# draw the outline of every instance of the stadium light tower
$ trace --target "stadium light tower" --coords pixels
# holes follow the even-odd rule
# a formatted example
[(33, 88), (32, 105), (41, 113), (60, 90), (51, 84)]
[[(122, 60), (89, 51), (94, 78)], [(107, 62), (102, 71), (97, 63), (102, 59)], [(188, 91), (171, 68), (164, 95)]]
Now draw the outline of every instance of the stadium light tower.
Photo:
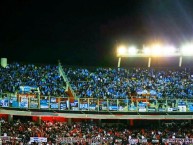
[(187, 44), (183, 45), (180, 49), (176, 49), (174, 46), (170, 45), (162, 45), (158, 43), (159, 44), (152, 44), (149, 46), (143, 46), (143, 50), (140, 50), (133, 46), (128, 47), (128, 48), (125, 46), (121, 46), (117, 48), (118, 66), (119, 69), (121, 65), (121, 58), (124, 57), (147, 57), (148, 59), (148, 67), (151, 67), (151, 58), (156, 57), (179, 57), (179, 67), (183, 66), (182, 65), (182, 58), (186, 56), (193, 56), (193, 44)]
[(121, 62), (121, 58), (127, 51), (125, 46), (123, 45), (122, 45), (118, 47), (117, 52), (118, 58), (119, 56), (118, 63), (118, 67), (120, 67)]

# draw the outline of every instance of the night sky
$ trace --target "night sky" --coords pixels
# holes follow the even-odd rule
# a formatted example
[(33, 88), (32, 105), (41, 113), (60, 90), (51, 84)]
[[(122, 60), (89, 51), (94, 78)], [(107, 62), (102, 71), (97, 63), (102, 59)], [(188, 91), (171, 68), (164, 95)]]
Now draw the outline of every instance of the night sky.
[(53, 64), (60, 60), (63, 64), (70, 65), (93, 66), (113, 66), (117, 64), (116, 51), (116, 46), (120, 44), (134, 44), (140, 47), (150, 41), (155, 40), (161, 40), (178, 45), (182, 42), (192, 39), (193, 33), (193, 0), (115, 0), (85, 0), (57, 1), (19, 0), (17, 1), (5, 0), (0, 1), (0, 23), (1, 27), (0, 36), (0, 56), (8, 58), (8, 62), (13, 61), (32, 63), (49, 63)]

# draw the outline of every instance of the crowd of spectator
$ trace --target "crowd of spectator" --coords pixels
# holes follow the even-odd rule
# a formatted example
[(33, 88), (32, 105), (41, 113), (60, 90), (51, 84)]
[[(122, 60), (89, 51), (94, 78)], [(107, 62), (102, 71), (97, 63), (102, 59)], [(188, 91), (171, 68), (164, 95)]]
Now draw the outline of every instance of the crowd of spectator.
[(39, 90), (41, 95), (49, 95), (56, 96), (63, 95), (65, 92), (65, 83), (63, 79), (59, 74), (58, 70), (58, 66), (48, 65), (43, 65), (25, 64), (13, 63), (8, 65), (4, 68), (0, 66), (0, 92), (3, 93), (13, 93), (18, 92), (20, 91), (20, 87), (25, 86), (33, 87), (38, 89)]
[[(80, 98), (100, 98), (105, 99), (109, 98), (116, 99), (126, 99), (132, 95), (139, 96), (146, 94), (153, 96), (159, 99), (162, 98), (170, 98), (174, 99), (177, 98), (181, 99), (186, 98), (190, 99), (193, 98), (193, 68), (176, 68), (178, 69), (166, 68), (159, 69), (151, 68), (131, 68), (127, 69), (123, 68), (97, 68), (93, 69), (79, 68), (72, 69), (72, 68), (63, 67), (65, 73), (76, 95)], [(20, 87), (23, 86), (37, 87), (39, 90), (41, 95), (48, 95), (57, 96), (65, 94), (65, 85), (66, 83), (60, 75), (59, 76), (58, 66), (46, 65), (23, 64), (15, 63), (11, 63), (6, 68), (0, 67), (0, 93), (5, 92), (13, 93), (19, 90)]]
[(190, 99), (193, 98), (193, 68), (179, 68), (175, 69), (169, 68), (156, 69), (152, 68), (131, 68), (127, 69), (121, 68), (100, 68), (92, 69), (92, 71), (88, 69), (77, 68), (73, 69), (71, 68), (67, 68), (63, 70), (65, 70), (66, 74), (69, 78), (71, 84), (77, 95), (81, 98), (102, 98), (104, 99), (108, 98), (119, 99), (124, 99), (129, 97), (132, 95), (140, 96), (144, 95), (148, 95), (153, 96), (159, 99), (162, 98), (170, 98), (172, 99), (179, 98), (181, 99), (186, 98)]
[(70, 125), (60, 122), (52, 122), (46, 121), (41, 123), (41, 125), (31, 121), (23, 122), (19, 120), (11, 122), (7, 122), (1, 119), (2, 128), (1, 129), (1, 136), (8, 136), (12, 137), (9, 142), (21, 142), (26, 145), (30, 143), (30, 137), (47, 137), (47, 143), (56, 145), (65, 144), (64, 138), (76, 138), (76, 142), (73, 143), (81, 145), (86, 144), (91, 144), (91, 140), (96, 139), (101, 143), (99, 144), (108, 145), (120, 145), (137, 144), (131, 142), (133, 138), (139, 140), (143, 139), (147, 142), (152, 142), (152, 140), (157, 140), (157, 143), (153, 144), (165, 144), (163, 139), (172, 139), (179, 138), (188, 139), (193, 138), (193, 125), (185, 121), (178, 122), (170, 121), (170, 123), (162, 122), (160, 126), (157, 125), (153, 126), (134, 126), (134, 127), (123, 124), (116, 124), (110, 125), (106, 124), (100, 125), (91, 121), (88, 121), (73, 123)]

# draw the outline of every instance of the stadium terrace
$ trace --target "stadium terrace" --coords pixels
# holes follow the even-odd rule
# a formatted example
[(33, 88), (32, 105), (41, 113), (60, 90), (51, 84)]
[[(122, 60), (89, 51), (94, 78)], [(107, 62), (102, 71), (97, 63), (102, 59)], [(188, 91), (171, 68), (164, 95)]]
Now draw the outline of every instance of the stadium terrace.
[[(61, 144), (77, 142), (81, 144), (109, 144), (114, 142), (116, 144), (146, 144), (149, 142), (156, 144), (161, 143), (172, 143), (181, 142), (192, 143), (192, 126), (191, 122), (193, 109), (193, 68), (189, 67), (167, 68), (140, 67), (126, 68), (89, 68), (67, 67), (60, 63), (57, 65), (42, 65), (15, 63), (11, 63), (7, 65), (0, 67), (0, 90), (1, 122), (0, 124), (1, 140), (6, 144), (11, 141), (13, 145), (20, 142), (31, 144), (38, 142)], [(148, 124), (147, 128), (143, 127)], [(10, 125), (15, 127), (9, 128)], [(162, 121), (167, 119), (169, 121)], [(184, 131), (181, 130), (186, 127)]]

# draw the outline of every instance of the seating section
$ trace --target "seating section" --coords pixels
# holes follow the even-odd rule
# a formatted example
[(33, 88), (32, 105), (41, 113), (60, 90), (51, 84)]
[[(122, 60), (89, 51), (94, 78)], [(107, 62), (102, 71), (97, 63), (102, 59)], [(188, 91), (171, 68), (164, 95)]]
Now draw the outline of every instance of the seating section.
[[(9, 142), (7, 140), (7, 144), (10, 143), (11, 144), (15, 142), (26, 144), (30, 143), (30, 137), (37, 139), (42, 137), (47, 139), (47, 144), (65, 144), (69, 143), (74, 144), (72, 143), (87, 144), (94, 145), (93, 141), (102, 144), (122, 144), (122, 145), (142, 143), (145, 144), (164, 144), (168, 142), (175, 144), (189, 143), (192, 142), (193, 133), (192, 130), (193, 129), (192, 124), (184, 120), (180, 121), (161, 121), (160, 125), (156, 124), (151, 124), (146, 121), (146, 126), (142, 121), (140, 122), (144, 124), (140, 126), (139, 125), (135, 126), (129, 126), (125, 124), (119, 123), (103, 123), (103, 125), (100, 125), (94, 122), (89, 121), (85, 122), (74, 122), (70, 125), (65, 124), (67, 123), (57, 122), (43, 121), (41, 125), (34, 123), (36, 122), (28, 121), (22, 122), (19, 120), (11, 122), (10, 123), (1, 119), (2, 125), (2, 129), (1, 127), (2, 132), (1, 136), (4, 136), (5, 139), (11, 137)], [(179, 141), (179, 143), (175, 142)]]
[(189, 68), (179, 68), (175, 69), (163, 68), (159, 69), (147, 68), (118, 69), (106, 68), (97, 68), (93, 70), (77, 68), (78, 69), (67, 68), (69, 69), (65, 69), (67, 76), (68, 76), (73, 88), (77, 94), (81, 98), (102, 98), (123, 99), (129, 96), (133, 95), (138, 97), (147, 95), (152, 96), (159, 99), (166, 98), (172, 98), (170, 99), (181, 98), (179, 99), (189, 98), (187, 99), (193, 98), (193, 69)]
[(45, 96), (49, 95), (56, 96), (60, 96), (64, 94), (65, 92), (65, 83), (58, 73), (58, 68), (57, 66), (47, 65), (21, 64), (17, 63), (12, 63), (14, 64), (10, 64), (5, 68), (0, 67), (0, 88), (1, 93), (16, 93), (14, 92), (22, 93), (21, 87), (22, 88), (38, 88), (40, 92), (41, 95), (45, 95)]
[[(145, 96), (152, 96), (158, 99), (167, 98), (176, 99), (174, 98), (182, 99), (186, 98), (190, 99), (193, 98), (193, 68), (179, 68), (175, 69), (165, 68), (131, 68), (127, 69), (121, 68), (120, 69), (114, 68), (96, 68), (92, 69), (80, 68), (71, 68), (63, 67), (64, 71), (70, 82), (72, 88), (76, 94), (80, 98), (90, 98), (113, 99), (125, 99), (134, 96), (142, 97)], [(48, 95), (57, 96), (61, 95), (65, 93), (65, 88), (66, 84), (63, 79), (59, 74), (58, 70), (58, 66), (46, 65), (22, 64), (14, 63), (9, 65), (5, 68), (0, 67), (0, 93), (11, 93), (18, 92), (22, 91), (22, 86), (26, 87), (27, 86), (32, 88), (32, 90), (37, 87), (40, 92), (40, 94), (46, 96)]]

